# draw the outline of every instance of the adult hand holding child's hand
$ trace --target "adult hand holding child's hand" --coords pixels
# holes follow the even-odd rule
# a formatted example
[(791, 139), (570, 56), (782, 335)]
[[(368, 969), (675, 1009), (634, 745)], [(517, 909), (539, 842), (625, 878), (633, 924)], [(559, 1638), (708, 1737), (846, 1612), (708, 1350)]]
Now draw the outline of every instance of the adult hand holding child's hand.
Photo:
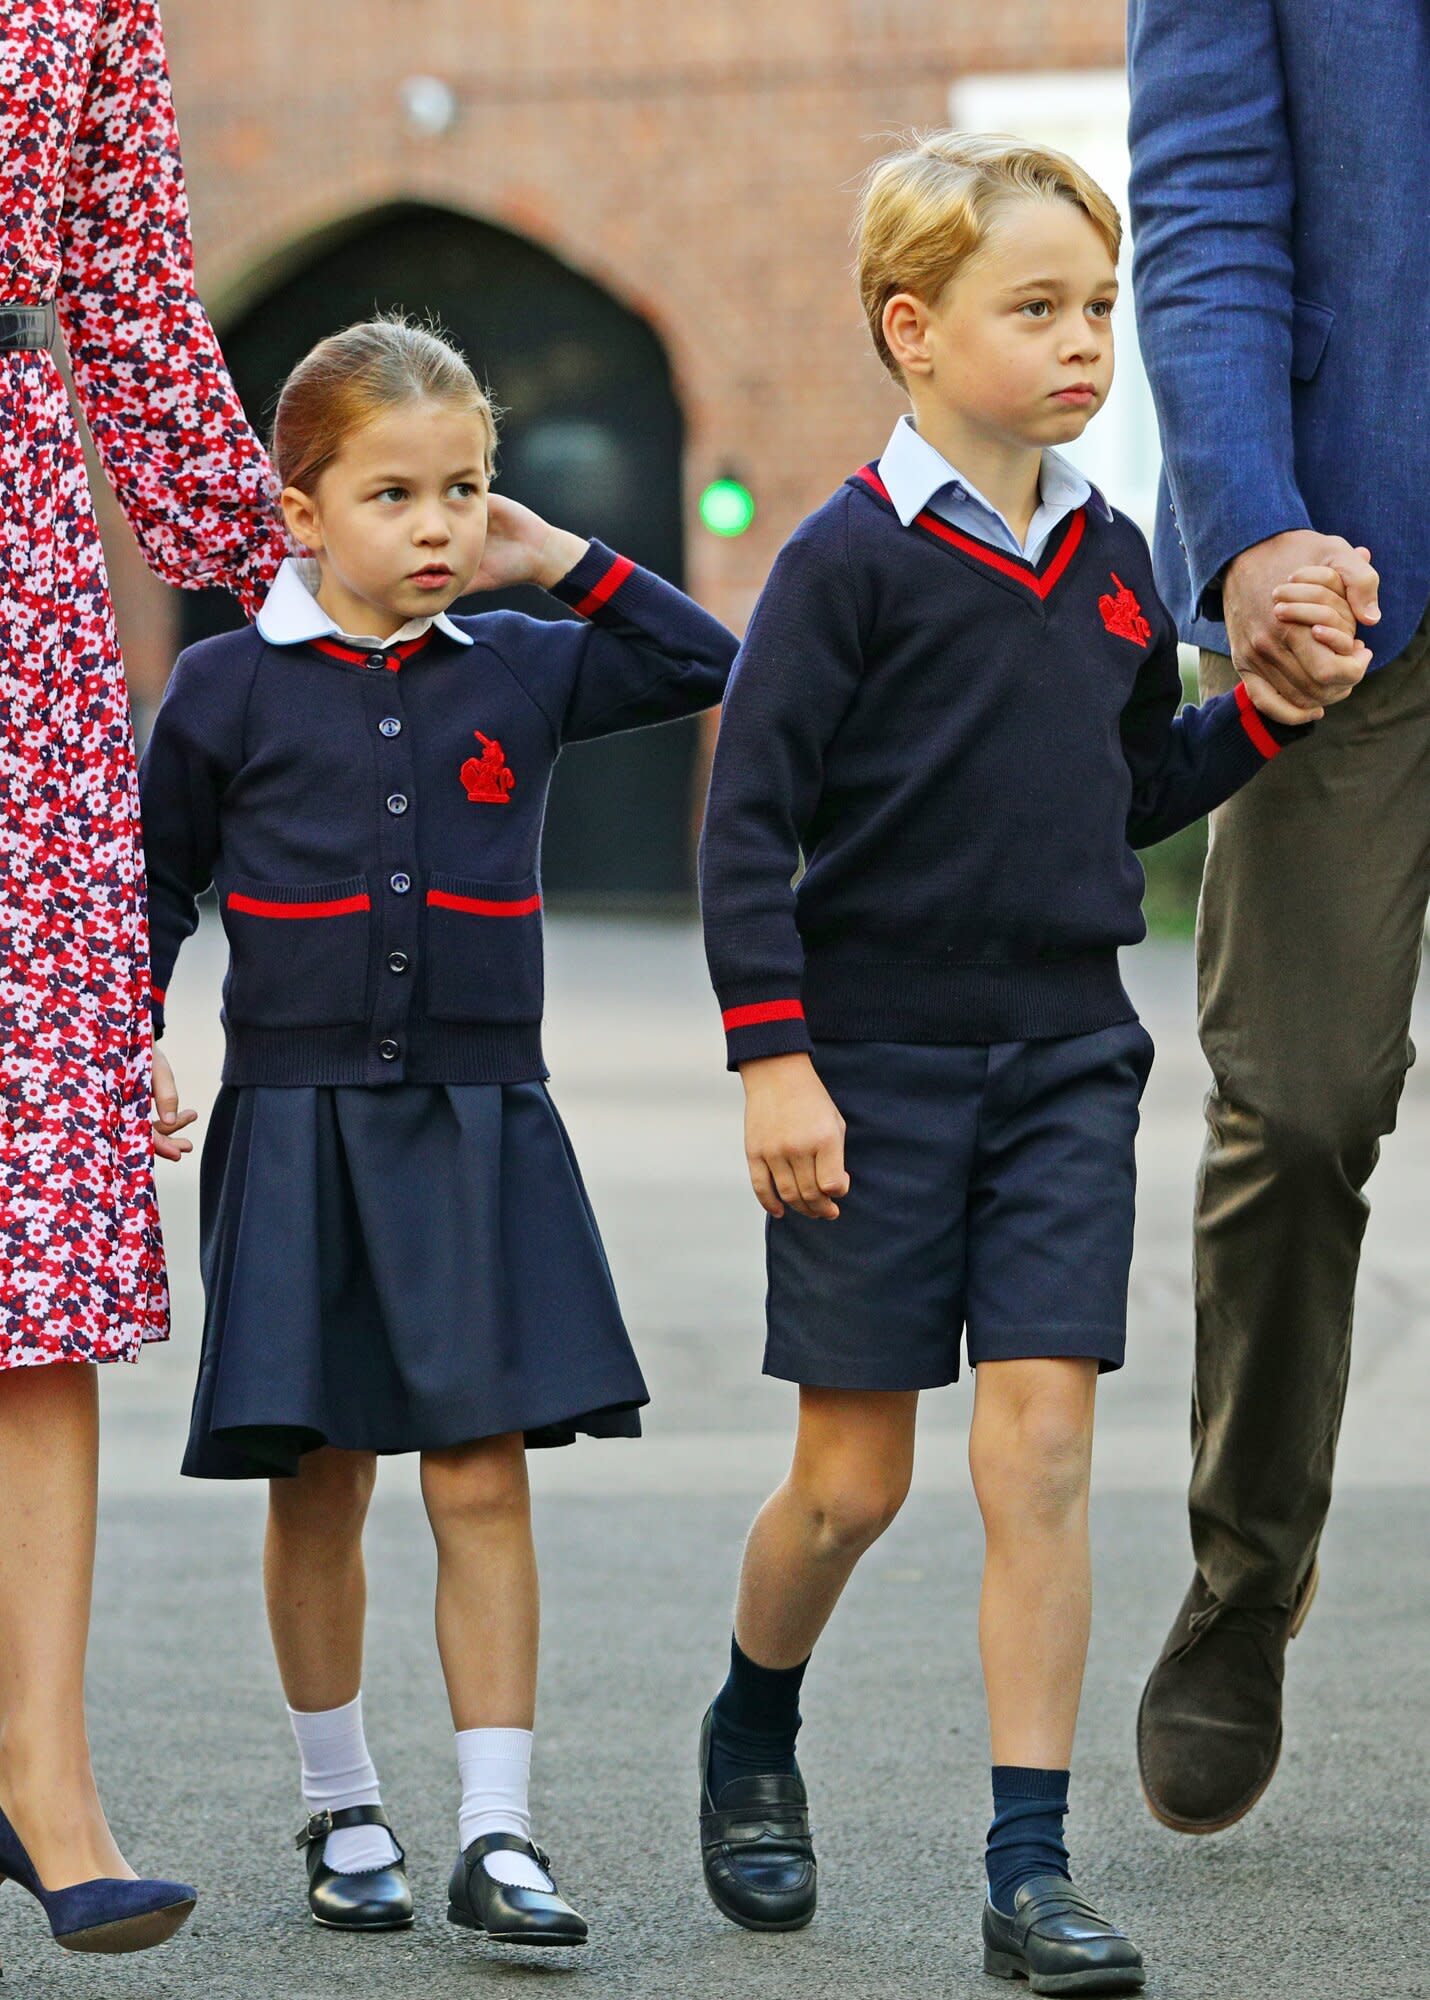
[(1223, 590), (1224, 611), (1233, 661), (1259, 711), (1277, 721), (1292, 725), (1314, 720), (1329, 705), (1345, 698), (1363, 677), (1373, 655), (1356, 636), (1356, 625), (1378, 621), (1378, 574), (1371, 565), (1369, 550), (1311, 530), (1298, 530), (1272, 537), (1241, 552), (1228, 567)]
[(745, 1144), (751, 1182), (759, 1202), (774, 1219), (783, 1218), (786, 1205), (811, 1219), (834, 1219), (840, 1214), (835, 1198), (847, 1194), (850, 1183), (844, 1162), (845, 1122), (806, 1054), (790, 1054), (751, 1061), (740, 1065), (746, 1092)]

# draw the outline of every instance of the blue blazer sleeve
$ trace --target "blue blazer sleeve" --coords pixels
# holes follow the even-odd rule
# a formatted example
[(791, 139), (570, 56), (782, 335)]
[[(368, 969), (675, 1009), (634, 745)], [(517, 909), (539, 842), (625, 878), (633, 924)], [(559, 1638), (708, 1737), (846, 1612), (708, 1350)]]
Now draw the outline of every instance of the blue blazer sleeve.
[(1274, 534), (1313, 525), (1296, 483), (1291, 400), (1293, 297), (1292, 216), (1295, 189), (1275, 0), (1223, 0), (1213, 7), (1182, 0), (1129, 0), (1131, 206), (1135, 245), (1133, 271), (1139, 336), (1155, 400), (1173, 509), (1188, 561), (1193, 605), (1200, 615), (1220, 617), (1220, 571), (1240, 551)]

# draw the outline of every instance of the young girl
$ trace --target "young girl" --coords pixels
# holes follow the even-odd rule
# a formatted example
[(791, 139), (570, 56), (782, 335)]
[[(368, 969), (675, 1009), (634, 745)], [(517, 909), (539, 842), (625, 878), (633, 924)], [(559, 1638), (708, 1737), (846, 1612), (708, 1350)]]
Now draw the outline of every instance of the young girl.
[[(271, 1478), (265, 1578), (271, 1634), (301, 1756), (310, 1911), (324, 1925), (372, 1931), (411, 1923), (412, 1899), (364, 1738), (360, 1689), (365, 1600), (361, 1536), (379, 1453), (416, 1451), (438, 1558), (436, 1624), (462, 1779), (459, 1858), (450, 1885), (449, 1919), (507, 1943), (578, 1945), (588, 1934), (531, 1839), (528, 1794), (539, 1610), (523, 1447), (638, 1433), (645, 1393), (574, 1156), (543, 1081), (540, 840), (550, 772), (563, 743), (686, 715), (719, 702), (736, 645), (724, 628), (657, 576), (488, 492), (496, 433), (492, 408), (462, 357), (432, 331), (381, 319), (324, 340), (283, 388), (272, 442), (289, 530), (310, 558), (286, 561), (252, 629), (200, 643), (180, 658), (141, 770), (157, 1036), (165, 989), (203, 888), (215, 884), (232, 954), (223, 994), (227, 1058), (202, 1157), (201, 1232), (207, 1323), (184, 1472), (200, 1478)], [(549, 623), (501, 610), (453, 620), (445, 611), (464, 591), (538, 582), (578, 615)], [(171, 1158), (189, 1149), (171, 1071), (155, 1056), (156, 1145)]]

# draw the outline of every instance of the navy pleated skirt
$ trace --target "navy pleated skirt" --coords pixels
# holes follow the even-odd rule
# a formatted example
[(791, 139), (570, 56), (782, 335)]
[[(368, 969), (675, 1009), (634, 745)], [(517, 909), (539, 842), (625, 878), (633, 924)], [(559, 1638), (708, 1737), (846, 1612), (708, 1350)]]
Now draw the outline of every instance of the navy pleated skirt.
[(201, 1244), (206, 1306), (203, 1346), (184, 1472), (199, 1478), (240, 1478), (292, 1474), (304, 1452), (323, 1445), (388, 1454), (439, 1448), (519, 1430), (531, 1445), (569, 1444), (577, 1434), (638, 1437), (646, 1388), (624, 1325), (594, 1217), (567, 1134), (543, 1082), (505, 1085), (357, 1087), (224, 1087), (210, 1118), (201, 1171)]

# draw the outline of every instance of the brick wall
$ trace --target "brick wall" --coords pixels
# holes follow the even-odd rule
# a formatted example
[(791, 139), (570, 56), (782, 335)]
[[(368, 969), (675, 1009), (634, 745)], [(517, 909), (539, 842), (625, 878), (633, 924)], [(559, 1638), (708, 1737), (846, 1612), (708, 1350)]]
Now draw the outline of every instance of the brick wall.
[[(664, 337), (687, 417), (688, 584), (717, 614), (740, 626), (778, 546), (795, 522), (880, 444), (901, 403), (871, 353), (848, 274), (852, 188), (891, 130), (946, 122), (947, 88), (959, 72), (1106, 66), (1121, 61), (1124, 0), (997, 0), (724, 0), (689, 8), (655, 0), (347, 0), (165, 0), (164, 10), (191, 193), (201, 287), (217, 321), (251, 301), (312, 233), (355, 210), (401, 197), (446, 204), (529, 235), (639, 309)], [(743, 540), (720, 543), (693, 525), (694, 497), (728, 461), (743, 470), (758, 499), (757, 525)], [(163, 657), (161, 599), (119, 578), (131, 665), (147, 696)], [(414, 75), (437, 76), (455, 93), (456, 119), (441, 137), (410, 130), (399, 90)]]

